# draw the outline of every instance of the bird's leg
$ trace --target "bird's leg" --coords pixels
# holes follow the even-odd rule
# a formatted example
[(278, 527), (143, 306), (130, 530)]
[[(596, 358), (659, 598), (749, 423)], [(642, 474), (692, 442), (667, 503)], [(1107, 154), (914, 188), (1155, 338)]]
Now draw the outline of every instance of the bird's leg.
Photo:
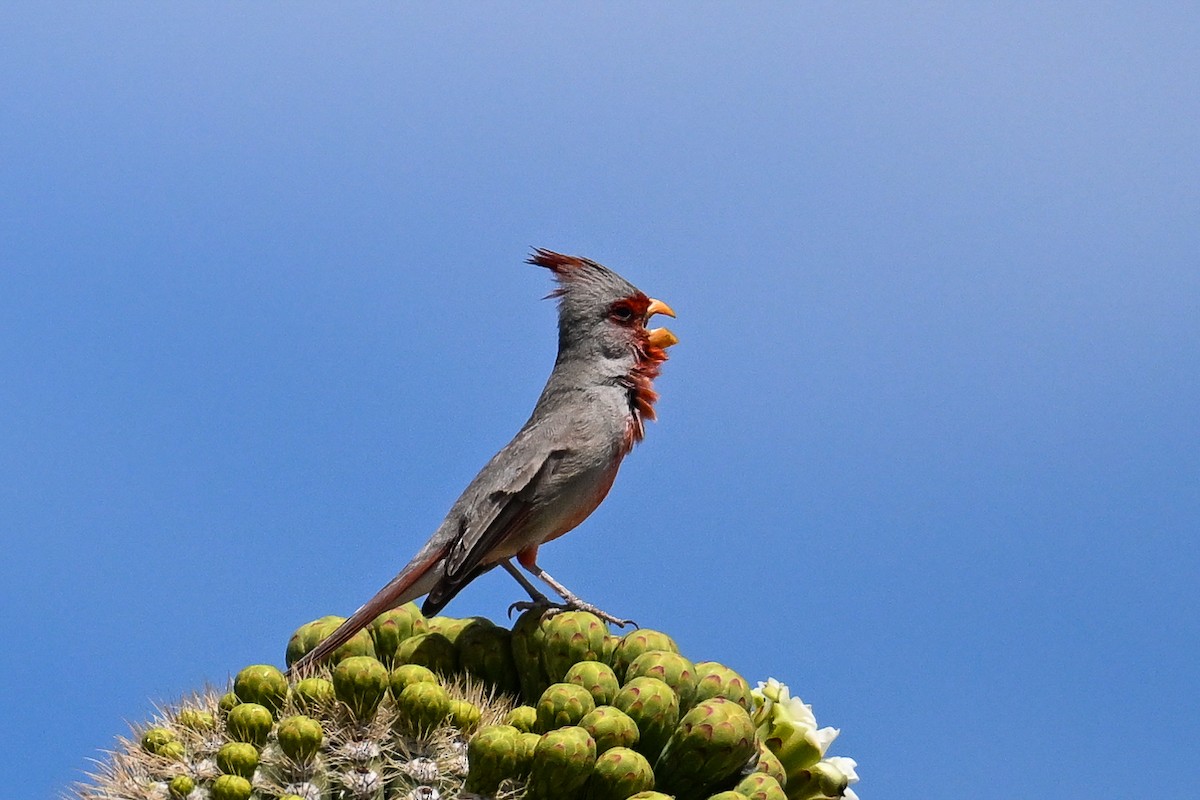
[(533, 585), (512, 563), (510, 559), (505, 559), (500, 562), (503, 568), (521, 585), (530, 596), (531, 602), (519, 601), (509, 606), (508, 613), (510, 619), (514, 610), (521, 611), (537, 607), (551, 608), (553, 605), (550, 600)]
[(563, 610), (577, 610), (589, 612), (604, 620), (623, 628), (628, 625), (637, 626), (633, 620), (618, 618), (589, 603), (584, 602), (551, 576), (534, 561), (527, 563), (522, 559), (522, 564), (536, 577), (543, 581), (562, 597), (565, 603), (560, 606), (551, 606), (550, 613), (557, 613)]

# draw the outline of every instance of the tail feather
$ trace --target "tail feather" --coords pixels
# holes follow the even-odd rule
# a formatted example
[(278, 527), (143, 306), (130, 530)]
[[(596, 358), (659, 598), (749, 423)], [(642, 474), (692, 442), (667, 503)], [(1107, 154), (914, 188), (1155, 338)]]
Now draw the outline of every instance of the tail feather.
[(293, 675), (321, 662), (368, 625), (378, 616), (386, 611), (400, 606), (428, 592), (430, 587), (422, 581), (437, 564), (441, 563), (447, 548), (443, 547), (420, 561), (412, 562), (318, 645), (289, 668), (288, 674)]

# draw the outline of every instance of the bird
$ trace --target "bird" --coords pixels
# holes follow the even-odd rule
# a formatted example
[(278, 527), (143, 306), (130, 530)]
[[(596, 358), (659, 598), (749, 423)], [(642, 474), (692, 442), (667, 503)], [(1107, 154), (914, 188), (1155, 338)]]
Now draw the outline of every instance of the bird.
[[(558, 304), (558, 347), (554, 366), (530, 416), (511, 441), (497, 453), (470, 482), (432, 535), (402, 570), (310, 652), (292, 666), (294, 672), (320, 662), (384, 612), (425, 596), (421, 612), (433, 616), (473, 579), (500, 565), (530, 594), (531, 602), (514, 603), (510, 610), (546, 606), (548, 614), (568, 609), (589, 611), (616, 625), (632, 624), (581, 600), (536, 563), (540, 546), (578, 527), (607, 496), (625, 456), (644, 438), (646, 421), (654, 419), (657, 396), (653, 383), (677, 338), (669, 329), (646, 327), (653, 315), (677, 316), (668, 304), (648, 296), (612, 270), (590, 259), (536, 247), (526, 262), (549, 270), (557, 286), (548, 296)], [(562, 598), (562, 604), (552, 603), (512, 564), (513, 559)]]

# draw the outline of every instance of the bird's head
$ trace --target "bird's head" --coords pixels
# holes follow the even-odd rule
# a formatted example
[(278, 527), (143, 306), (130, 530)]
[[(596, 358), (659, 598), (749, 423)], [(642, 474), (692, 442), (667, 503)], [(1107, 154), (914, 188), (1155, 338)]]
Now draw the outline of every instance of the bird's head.
[(559, 285), (549, 296), (559, 300), (559, 358), (587, 357), (620, 362), (628, 361), (630, 366), (643, 362), (659, 363), (666, 360), (666, 349), (679, 341), (667, 328), (648, 329), (647, 324), (653, 315), (662, 314), (673, 317), (675, 313), (666, 303), (649, 297), (616, 273), (600, 264), (585, 258), (570, 256), (538, 248), (529, 259), (529, 263), (548, 268)]
[(616, 273), (591, 260), (537, 248), (528, 262), (551, 270), (559, 286), (549, 296), (559, 300), (559, 347), (554, 374), (547, 386), (573, 386), (617, 383), (629, 389), (631, 415), (625, 447), (629, 448), (644, 436), (644, 419), (655, 419), (654, 404), (658, 396), (652, 384), (667, 356), (666, 350), (679, 341), (667, 328), (647, 329), (647, 323), (656, 313), (674, 317), (674, 312), (666, 303), (649, 297)]

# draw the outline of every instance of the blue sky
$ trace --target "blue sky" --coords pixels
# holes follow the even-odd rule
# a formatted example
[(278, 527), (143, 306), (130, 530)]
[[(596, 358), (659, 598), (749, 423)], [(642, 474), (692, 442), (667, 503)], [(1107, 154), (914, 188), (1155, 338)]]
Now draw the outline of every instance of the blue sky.
[[(595, 257), (676, 308), (679, 344), (660, 378), (660, 420), (625, 465), (610, 498), (582, 528), (543, 550), (542, 564), (589, 600), (675, 635), (688, 655), (787, 681), (840, 736), (832, 751), (859, 759), (863, 798), (1172, 797), (1196, 785), (1200, 451), (1200, 12), (1191, 4), (1032, 3), (571, 5), (51, 4), (24, 3), (0, 10), (0, 565), (4, 727), (0, 796), (53, 797), (156, 700), (170, 699), (251, 663), (281, 660), (289, 631), (309, 618), (352, 610), (410, 557), (476, 470), (524, 421), (554, 358), (548, 276), (522, 263), (532, 245)], [(448, 612), (498, 617), (519, 592), (505, 575), (489, 574), (465, 591)]]

